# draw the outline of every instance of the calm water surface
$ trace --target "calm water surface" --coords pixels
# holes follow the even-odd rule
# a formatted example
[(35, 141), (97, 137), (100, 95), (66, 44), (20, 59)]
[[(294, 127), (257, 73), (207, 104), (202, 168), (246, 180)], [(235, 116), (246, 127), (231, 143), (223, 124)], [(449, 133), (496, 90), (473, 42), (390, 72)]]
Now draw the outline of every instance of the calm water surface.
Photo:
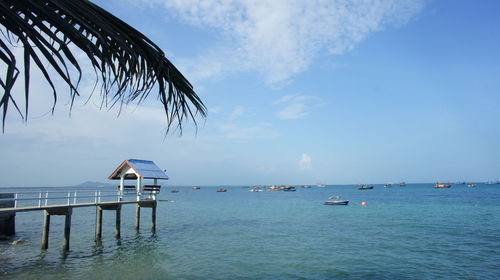
[[(0, 244), (0, 278), (5, 279), (428, 279), (500, 279), (500, 185), (479, 185), (475, 188), (469, 188), (465, 185), (455, 185), (449, 189), (434, 189), (431, 184), (409, 185), (405, 187), (394, 186), (387, 189), (378, 184), (373, 190), (359, 191), (353, 186), (329, 186), (325, 188), (298, 189), (294, 192), (274, 192), (252, 193), (243, 188), (230, 187), (228, 193), (216, 193), (215, 188), (207, 187), (197, 190), (179, 187), (180, 193), (170, 193), (166, 187), (160, 199), (173, 199), (173, 203), (159, 202), (156, 234), (150, 231), (150, 209), (143, 209), (141, 231), (134, 230), (135, 206), (126, 204), (122, 210), (122, 239), (114, 239), (114, 211), (104, 211), (104, 228), (102, 245), (95, 245), (94, 238), (95, 207), (74, 209), (72, 218), (71, 251), (67, 253), (62, 252), (63, 216), (53, 216), (51, 223), (49, 250), (42, 252), (40, 247), (43, 212), (21, 213), (17, 214), (17, 238), (28, 242), (18, 245)], [(331, 195), (339, 195), (351, 201), (349, 206), (325, 206), (321, 204)], [(368, 204), (364, 207), (360, 205), (363, 201)]]

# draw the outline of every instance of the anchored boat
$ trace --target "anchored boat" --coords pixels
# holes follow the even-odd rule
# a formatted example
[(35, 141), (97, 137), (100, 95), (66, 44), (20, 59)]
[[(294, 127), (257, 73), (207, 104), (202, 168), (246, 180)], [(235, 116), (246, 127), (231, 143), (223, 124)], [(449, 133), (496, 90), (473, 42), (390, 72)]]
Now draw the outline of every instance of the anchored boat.
[(437, 188), (450, 188), (451, 186), (451, 184), (440, 183), (436, 183), (434, 187)]

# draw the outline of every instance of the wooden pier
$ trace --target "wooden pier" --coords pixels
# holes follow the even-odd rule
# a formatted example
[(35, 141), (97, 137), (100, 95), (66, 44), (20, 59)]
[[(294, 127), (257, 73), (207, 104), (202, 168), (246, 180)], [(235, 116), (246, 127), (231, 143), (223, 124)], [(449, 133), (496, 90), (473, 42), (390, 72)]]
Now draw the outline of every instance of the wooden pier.
[[(16, 226), (11, 217), (15, 217), (16, 213), (20, 212), (43, 211), (44, 215), (44, 221), (42, 231), (42, 235), (41, 248), (45, 250), (49, 248), (49, 242), (50, 224), (51, 216), (56, 215), (65, 215), (63, 250), (69, 250), (70, 246), (71, 220), (73, 212), (73, 208), (88, 207), (96, 207), (95, 241), (100, 243), (102, 236), (103, 210), (112, 210), (116, 212), (115, 237), (120, 239), (121, 235), (121, 211), (122, 205), (129, 204), (136, 204), (136, 215), (135, 228), (139, 230), (140, 224), (141, 208), (152, 208), (152, 231), (156, 231), (156, 215), (157, 199), (131, 200), (112, 201), (102, 202), (78, 203), (71, 204), (45, 205), (36, 206), (15, 207), (15, 198), (8, 204), (4, 203), (4, 207), (7, 205), (11, 207), (4, 208), (0, 208), (0, 217), (5, 217), (10, 218), (0, 221), (0, 228), (8, 230), (4, 232), (0, 232), (0, 234), (11, 235), (15, 234), (12, 228)], [(13, 197), (13, 195), (8, 197)]]
[[(116, 215), (115, 228), (115, 236), (120, 239), (121, 233), (121, 209), (124, 204), (136, 204), (136, 215), (135, 228), (140, 229), (141, 208), (152, 208), (152, 231), (156, 231), (156, 218), (157, 196), (160, 192), (161, 186), (157, 184), (158, 180), (169, 180), (167, 174), (152, 161), (135, 159), (129, 159), (122, 162), (107, 179), (120, 181), (117, 190), (97, 190), (93, 193), (88, 190), (79, 191), (75, 190), (63, 191), (46, 191), (38, 192), (36, 197), (22, 197), (24, 193), (16, 193), (0, 194), (0, 235), (11, 236), (15, 234), (15, 216), (17, 212), (43, 211), (44, 215), (41, 248), (48, 249), (51, 215), (65, 215), (63, 250), (69, 250), (70, 245), (71, 219), (74, 208), (85, 207), (96, 207), (95, 241), (100, 242), (102, 234), (103, 211), (108, 210), (115, 211)], [(18, 205), (27, 201), (38, 201), (37, 205)], [(126, 180), (134, 180), (136, 185), (125, 185)], [(135, 195), (135, 200), (125, 200), (129, 194)], [(144, 184), (143, 180), (154, 180), (152, 185)], [(115, 200), (102, 202), (101, 198), (108, 199), (112, 198)], [(58, 201), (58, 204), (49, 204), (49, 200)], [(66, 204), (60, 204), (60, 201), (66, 201)]]

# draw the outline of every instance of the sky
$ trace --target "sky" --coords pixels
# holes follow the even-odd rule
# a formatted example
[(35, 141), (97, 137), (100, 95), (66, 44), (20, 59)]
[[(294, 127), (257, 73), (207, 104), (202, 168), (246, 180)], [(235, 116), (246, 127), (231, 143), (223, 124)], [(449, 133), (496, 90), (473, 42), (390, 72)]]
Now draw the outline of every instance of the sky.
[[(33, 72), (29, 121), (25, 124), (12, 110), (0, 138), (0, 187), (74, 185), (86, 181), (106, 182), (108, 177), (123, 160), (131, 158), (152, 160), (171, 177), (166, 185), (202, 185), (313, 184), (349, 184), (397, 182), (484, 181), (500, 179), (500, 30), (500, 1), (422, 0), (323, 1), (251, 0), (138, 0), (134, 1), (98, 0), (94, 2), (138, 29), (163, 49), (167, 56), (192, 83), (208, 110), (208, 118), (185, 124), (182, 136), (171, 134), (165, 137), (165, 118), (160, 102), (153, 96), (141, 105), (130, 105), (118, 116), (117, 108), (99, 109), (99, 101), (94, 99), (87, 103), (85, 96), (78, 98), (70, 116), (69, 101), (61, 96), (53, 115), (49, 113), (53, 99), (40, 73)], [(86, 74), (80, 88), (83, 93), (90, 93), (94, 81), (92, 69), (85, 69)], [(14, 88), (18, 95), (23, 95), (22, 82)]]

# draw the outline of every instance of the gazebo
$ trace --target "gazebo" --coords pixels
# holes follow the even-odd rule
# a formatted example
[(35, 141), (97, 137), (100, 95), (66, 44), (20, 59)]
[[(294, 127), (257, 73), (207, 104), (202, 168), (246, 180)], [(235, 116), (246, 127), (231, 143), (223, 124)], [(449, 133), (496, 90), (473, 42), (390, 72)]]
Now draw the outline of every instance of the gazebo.
[[(107, 178), (111, 180), (120, 180), (119, 190), (119, 194), (123, 195), (125, 190), (135, 190), (138, 197), (144, 192), (154, 193), (158, 193), (160, 189), (157, 180), (159, 179), (168, 180), (169, 178), (166, 173), (159, 168), (153, 161), (134, 159), (123, 160), (119, 167)], [(153, 185), (142, 185), (144, 179), (153, 179)], [(125, 185), (125, 180), (136, 180), (136, 185)]]

